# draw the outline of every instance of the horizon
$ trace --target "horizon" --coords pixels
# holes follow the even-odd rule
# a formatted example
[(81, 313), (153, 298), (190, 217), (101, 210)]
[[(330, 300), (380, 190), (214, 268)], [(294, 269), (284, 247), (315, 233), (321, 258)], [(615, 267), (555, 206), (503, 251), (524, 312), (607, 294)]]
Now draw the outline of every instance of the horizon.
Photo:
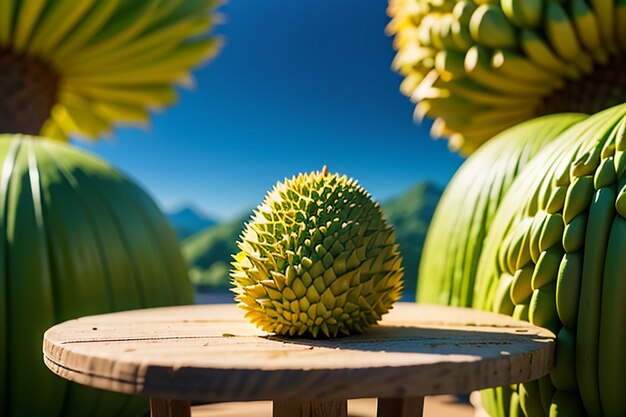
[[(226, 218), (222, 218), (214, 215), (192, 202), (188, 203), (183, 202), (170, 208), (164, 208), (165, 214), (169, 216), (177, 214), (190, 209), (195, 214), (200, 216), (207, 220), (216, 221), (216, 225), (226, 223), (237, 219), (251, 212), (259, 205), (252, 206)], [(442, 193), (445, 187), (445, 185), (438, 184), (432, 181), (426, 179), (417, 182), (404, 190), (383, 200), (379, 200), (373, 195), (373, 199), (381, 204), (387, 203), (395, 199), (403, 196), (411, 190), (423, 184), (435, 186)]]
[(180, 91), (179, 103), (154, 115), (147, 129), (120, 128), (115, 131), (115, 139), (89, 143), (74, 141), (79, 147), (99, 155), (140, 183), (166, 211), (191, 203), (216, 218), (229, 219), (260, 203), (266, 193), (275, 183), (300, 172), (310, 172), (327, 164), (334, 171), (355, 178), (380, 202), (423, 180), (429, 180), (444, 187), (463, 159), (450, 152), (445, 141), (433, 141), (429, 136), (430, 121), (416, 126), (412, 120), (414, 105), (399, 92), (401, 77), (390, 69), (394, 54), (391, 39), (384, 32), (387, 23), (386, 2), (363, 3), (356, 0), (346, 0), (338, 4), (308, 0), (295, 3), (284, 0), (271, 0), (261, 3), (251, 0), (239, 0), (219, 7), (226, 20), (215, 31), (225, 37), (225, 45), (217, 58), (194, 72), (196, 89)]

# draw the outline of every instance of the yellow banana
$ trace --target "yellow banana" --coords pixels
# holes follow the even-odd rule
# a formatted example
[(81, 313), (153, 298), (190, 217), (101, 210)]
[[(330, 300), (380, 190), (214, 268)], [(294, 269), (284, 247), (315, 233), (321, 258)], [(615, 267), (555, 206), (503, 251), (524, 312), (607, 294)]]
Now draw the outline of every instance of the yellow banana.
[(480, 44), (490, 48), (515, 48), (517, 44), (515, 29), (507, 19), (500, 7), (493, 4), (482, 4), (473, 13), (469, 23), (470, 33), (473, 39)]
[(26, 48), (33, 28), (35, 24), (46, 4), (48, 0), (24, 0), (20, 2), (21, 4), (17, 20), (15, 23), (15, 27), (13, 37), (13, 49), (17, 52), (23, 52)]
[(526, 28), (530, 29), (539, 27), (541, 25), (544, 5), (542, 0), (501, 0), (500, 3), (502, 9), (505, 15), (517, 26), (521, 28)]
[(465, 69), (469, 77), (478, 84), (493, 91), (505, 93), (512, 96), (529, 98), (548, 95), (553, 90), (552, 86), (544, 84), (532, 85), (520, 83), (513, 78), (500, 75), (492, 69), (490, 52), (481, 46), (475, 45), (468, 50), (465, 57)]
[(27, 49), (34, 54), (40, 54), (45, 51), (54, 49), (67, 34), (72, 30), (74, 26), (89, 10), (93, 5), (96, 0), (81, 0), (79, 1), (51, 1), (51, 6), (42, 17), (33, 32), (31, 40)]
[(546, 17), (544, 21), (546, 33), (547, 37), (557, 54), (566, 61), (576, 62), (583, 52), (578, 42), (576, 33), (567, 13), (560, 4), (553, 0), (547, 2)]
[(513, 78), (522, 81), (536, 83), (549, 84), (556, 89), (564, 87), (564, 82), (561, 77), (549, 72), (523, 57), (509, 50), (496, 50), (492, 56), (491, 66), (504, 76)]
[(615, 6), (614, 4), (615, 0), (590, 0), (591, 5), (593, 8), (598, 20), (601, 36), (602, 34), (603, 43), (611, 53), (616, 50), (614, 37), (615, 33)]
[(14, 12), (15, 8), (19, 7), (16, 0), (6, 0), (1, 2), (0, 3), (0, 47), (6, 46), (12, 38), (13, 26), (13, 20)]
[(121, 0), (108, 0), (106, 1), (96, 1), (87, 15), (79, 22), (74, 30), (70, 34), (60, 45), (57, 45), (55, 57), (57, 64), (61, 63), (70, 55), (75, 53), (82, 46), (89, 42), (92, 38), (109, 20), (120, 4)]
[(525, 54), (534, 64), (556, 75), (576, 80), (580, 79), (581, 75), (579, 70), (570, 64), (565, 62), (559, 57), (553, 51), (540, 36), (533, 32), (528, 30), (523, 30), (520, 36), (521, 47)]
[(608, 62), (608, 55), (604, 49), (600, 37), (600, 31), (597, 18), (591, 9), (587, 4), (585, 0), (570, 0), (570, 11), (576, 31), (580, 40), (584, 47), (602, 63)]

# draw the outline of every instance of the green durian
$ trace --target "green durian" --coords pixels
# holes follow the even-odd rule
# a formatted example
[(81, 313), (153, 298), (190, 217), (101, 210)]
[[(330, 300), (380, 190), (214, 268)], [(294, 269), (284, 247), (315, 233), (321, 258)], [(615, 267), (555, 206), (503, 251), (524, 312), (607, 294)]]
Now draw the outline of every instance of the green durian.
[(363, 332), (392, 308), (392, 304), (400, 298), (403, 286), (401, 260), (393, 229), (385, 220), (379, 206), (354, 179), (329, 173), (325, 166), (322, 171), (298, 175), (277, 184), (258, 207), (245, 227), (238, 242), (240, 252), (235, 255), (231, 273), (233, 289), (240, 307), (247, 311), (246, 317), (263, 330), (281, 335), (296, 336), (329, 337)]

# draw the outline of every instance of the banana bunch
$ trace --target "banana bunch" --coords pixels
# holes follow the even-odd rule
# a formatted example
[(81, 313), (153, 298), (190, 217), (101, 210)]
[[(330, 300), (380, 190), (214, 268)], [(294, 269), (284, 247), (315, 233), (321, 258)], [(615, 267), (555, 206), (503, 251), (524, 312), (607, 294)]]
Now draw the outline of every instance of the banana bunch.
[(494, 135), (522, 121), (541, 115), (562, 112), (594, 113), (622, 102), (626, 96), (626, 76), (622, 75), (623, 52), (626, 48), (626, 0), (390, 0), (388, 12), (392, 19), (388, 26), (388, 33), (395, 35), (394, 44), (397, 54), (391, 66), (405, 77), (399, 89), (416, 102), (415, 117), (419, 122), (426, 116), (435, 120), (430, 131), (434, 137), (448, 137), (450, 148), (468, 155)]
[[(67, 139), (70, 134), (78, 134), (90, 138), (96, 138), (110, 131), (115, 123), (144, 124), (149, 118), (149, 111), (162, 108), (176, 101), (175, 85), (189, 86), (194, 84), (188, 70), (216, 54), (220, 41), (207, 34), (217, 18), (212, 12), (216, 4), (214, 0), (4, 0), (0, 4), (0, 73), (7, 82), (0, 89), (6, 102), (0, 105), (5, 115), (15, 106), (14, 86), (19, 85), (21, 90), (33, 84), (31, 96), (23, 97), (14, 113), (16, 118), (28, 111), (44, 114), (45, 118), (37, 117), (26, 129), (20, 125), (16, 128), (0, 116), (0, 131), (14, 131), (36, 133), (52, 138)], [(53, 99), (39, 100), (33, 96), (42, 86), (42, 77), (47, 80), (43, 87), (53, 93)]]
[(494, 218), (485, 241), (477, 270), (473, 306), (509, 315), (549, 329), (557, 336), (555, 367), (549, 375), (537, 381), (486, 391), (483, 395), (484, 406), (492, 416), (619, 416), (626, 415), (626, 304), (626, 156), (626, 105), (620, 105), (597, 114), (572, 126), (540, 151), (522, 171), (511, 185)]
[(417, 298), (420, 302), (468, 307), (472, 305), (474, 280), (483, 242), (498, 207), (516, 176), (539, 150), (550, 142), (566, 129), (584, 118), (581, 114), (557, 114), (543, 117), (523, 123), (507, 130), (495, 137), (468, 158), (449, 183), (437, 207), (427, 235), (420, 264)]

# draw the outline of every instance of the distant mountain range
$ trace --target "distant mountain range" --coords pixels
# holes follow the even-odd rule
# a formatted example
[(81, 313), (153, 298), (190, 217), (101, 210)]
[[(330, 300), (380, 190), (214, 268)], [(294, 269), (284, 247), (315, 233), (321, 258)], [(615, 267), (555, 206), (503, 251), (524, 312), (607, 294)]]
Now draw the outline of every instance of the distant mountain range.
[(195, 208), (186, 206), (166, 215), (175, 230), (178, 237), (181, 241), (192, 235), (217, 224), (217, 221), (205, 215)]
[[(421, 182), (404, 193), (381, 204), (382, 209), (387, 219), (395, 228), (396, 238), (404, 258), (405, 276), (405, 285), (404, 298), (408, 300), (414, 299), (416, 288), (418, 266), (426, 233), (437, 203), (442, 193), (441, 188), (429, 182)], [(229, 288), (229, 281), (228, 274), (230, 267), (231, 255), (237, 252), (236, 241), (251, 213), (251, 212), (221, 224), (214, 224), (182, 241), (183, 253), (190, 265), (190, 275), (195, 284), (202, 289), (210, 290), (225, 289)]]

